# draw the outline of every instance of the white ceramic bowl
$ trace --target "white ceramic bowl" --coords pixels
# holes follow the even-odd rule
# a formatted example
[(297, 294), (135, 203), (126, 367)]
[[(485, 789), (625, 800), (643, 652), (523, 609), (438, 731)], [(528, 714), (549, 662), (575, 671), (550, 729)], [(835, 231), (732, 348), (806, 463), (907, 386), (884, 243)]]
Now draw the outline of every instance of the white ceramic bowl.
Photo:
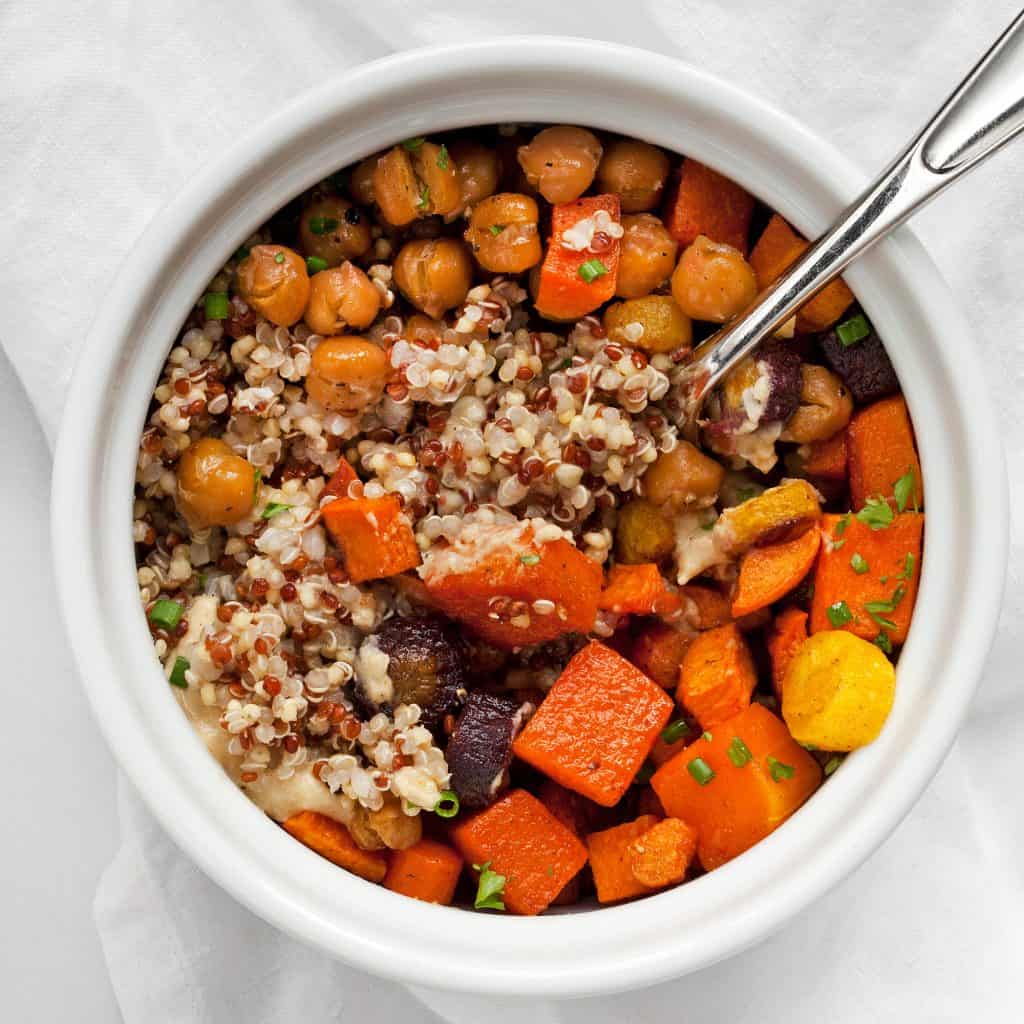
[(897, 702), (880, 739), (857, 754), (786, 824), (744, 856), (685, 886), (634, 904), (530, 919), (472, 913), (410, 901), (338, 869), (294, 841), (240, 794), (200, 744), (157, 669), (137, 593), (130, 525), (135, 452), (154, 382), (186, 313), (230, 252), (276, 208), (334, 170), (402, 138), (455, 127), (516, 120), (583, 124), (634, 135), (698, 158), (740, 182), (811, 236), (823, 228), (863, 181), (840, 154), (777, 111), (698, 70), (650, 53), (582, 40), (533, 37), (409, 53), (360, 68), (291, 104), (195, 179), (149, 228), (127, 261), (83, 348), (70, 391), (54, 469), (53, 520), (60, 598), (81, 673), (99, 722), (121, 765), (170, 835), (213, 879), (269, 922), (355, 965), (405, 981), (491, 993), (571, 995), (625, 989), (690, 972), (756, 943), (857, 867), (900, 821), (942, 762), (968, 705), (994, 630), (1004, 581), (1008, 505), (1000, 444), (963, 317), (919, 244), (904, 230), (857, 264), (846, 276), (886, 341), (912, 411), (927, 483), (928, 529), (922, 579), (913, 628), (900, 661)]

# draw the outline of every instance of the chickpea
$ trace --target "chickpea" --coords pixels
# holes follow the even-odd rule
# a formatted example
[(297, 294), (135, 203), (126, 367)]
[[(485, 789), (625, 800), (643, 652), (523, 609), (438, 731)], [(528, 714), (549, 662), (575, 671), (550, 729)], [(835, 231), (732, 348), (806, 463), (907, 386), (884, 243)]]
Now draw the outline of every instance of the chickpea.
[(413, 169), (420, 182), (418, 212), (420, 216), (438, 215), (447, 216), (459, 208), (461, 195), (460, 183), (456, 164), (446, 149), (434, 143), (423, 141), (412, 153)]
[(417, 219), (425, 207), (421, 194), (421, 185), (414, 171), (410, 154), (400, 146), (396, 146), (378, 159), (373, 174), (373, 189), (376, 202), (385, 221), (396, 227), (402, 227)]
[(603, 325), (610, 340), (638, 348), (650, 353), (667, 352), (690, 346), (692, 339), (692, 324), (672, 297), (667, 295), (650, 295), (645, 297), (628, 300), (610, 305), (604, 313)]
[(393, 263), (393, 277), (397, 286), (410, 303), (432, 318), (440, 318), (443, 313), (464, 301), (472, 282), (472, 260), (465, 246), (454, 238), (412, 240), (406, 243), (399, 252)]
[(673, 295), (683, 311), (696, 320), (724, 323), (741, 312), (752, 303), (757, 293), (756, 277), (750, 265), (738, 250), (728, 245), (714, 242), (702, 235), (697, 237), (683, 253), (672, 276), (671, 287)]
[(825, 367), (804, 363), (801, 367), (802, 386), (798, 407), (787, 422), (779, 439), (803, 444), (828, 439), (847, 426), (852, 414), (853, 406), (851, 394), (840, 378)]
[(353, 840), (363, 850), (406, 849), (418, 842), (422, 836), (422, 823), (420, 817), (405, 814), (398, 799), (389, 793), (384, 796), (383, 806), (378, 810), (370, 811), (358, 804), (348, 828)]
[(474, 209), (464, 236), (479, 263), (484, 269), (497, 273), (520, 273), (540, 262), (542, 251), (537, 222), (539, 214), (536, 202), (529, 196), (511, 193), (501, 193), (482, 200)]
[(340, 266), (319, 272), (312, 277), (310, 295), (304, 318), (311, 330), (320, 335), (336, 335), (347, 327), (364, 328), (371, 324), (379, 311), (381, 304), (381, 294), (364, 271), (347, 261)]
[(537, 188), (544, 199), (553, 204), (570, 202), (580, 197), (592, 184), (602, 153), (601, 144), (593, 133), (585, 129), (572, 126), (557, 126), (544, 129), (527, 145), (519, 148), (518, 159), (530, 185)]
[(638, 498), (630, 501), (620, 510), (616, 527), (616, 555), (619, 562), (626, 564), (641, 564), (660, 561), (671, 553), (675, 545), (675, 531), (671, 520), (663, 511), (648, 500)]
[(497, 152), (471, 140), (457, 140), (450, 148), (450, 154), (457, 170), (460, 190), (459, 207), (448, 217), (451, 219), (460, 214), (467, 212), (479, 202), (495, 193), (499, 182), (501, 167)]
[(658, 288), (669, 278), (676, 264), (678, 245), (661, 220), (652, 214), (643, 213), (622, 216), (623, 235), (620, 244), (620, 257), (616, 286), (616, 295), (623, 298), (638, 298), (646, 295)]
[(611, 143), (605, 151), (597, 170), (597, 187), (601, 192), (618, 194), (623, 213), (630, 213), (650, 210), (657, 206), (668, 178), (670, 168), (668, 156), (659, 149), (647, 143), (630, 139), (618, 139)]
[(657, 506), (668, 505), (675, 508), (708, 506), (715, 501), (724, 476), (724, 468), (715, 460), (706, 455), (689, 442), (680, 440), (672, 450), (662, 453), (642, 478), (643, 494)]
[(310, 283), (305, 261), (298, 253), (287, 247), (272, 244), (253, 246), (249, 254), (238, 267), (238, 291), (247, 304), (267, 319), (280, 326), (290, 326), (301, 318), (309, 297)]
[(247, 460), (237, 455), (223, 440), (215, 438), (203, 438), (192, 443), (181, 456), (177, 468), (177, 506), (187, 522), (199, 528), (230, 525), (239, 522), (251, 511), (256, 498), (257, 480), (255, 469)]
[(313, 350), (310, 368), (306, 380), (306, 390), (310, 397), (332, 411), (358, 412), (376, 403), (382, 395), (390, 369), (387, 353), (379, 346), (360, 336), (327, 337)]
[(430, 341), (441, 337), (445, 329), (444, 323), (421, 314), (416, 313), (406, 319), (404, 337), (409, 341)]
[(299, 228), (300, 246), (306, 255), (322, 259), (330, 266), (337, 266), (346, 260), (360, 257), (370, 249), (372, 242), (369, 218), (348, 200), (340, 197), (323, 197), (308, 205), (301, 216)]
[(374, 174), (379, 156), (375, 154), (360, 162), (351, 172), (349, 187), (352, 195), (356, 202), (364, 206), (371, 206), (375, 203), (374, 182)]

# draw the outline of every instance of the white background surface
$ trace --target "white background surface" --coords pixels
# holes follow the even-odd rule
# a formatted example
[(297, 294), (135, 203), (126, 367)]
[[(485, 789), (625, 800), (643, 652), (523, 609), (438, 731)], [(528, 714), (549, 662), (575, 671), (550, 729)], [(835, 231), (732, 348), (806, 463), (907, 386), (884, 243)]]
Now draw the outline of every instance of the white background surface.
[[(397, 48), (511, 30), (580, 33), (643, 45), (696, 61), (794, 113), (868, 169), (880, 166), (1008, 21), (1017, 5), (1013, 0), (866, 0), (827, 11), (813, 0), (766, 4), (761, 0), (648, 0), (555, 4), (542, 0), (336, 4), (321, 0), (209, 4), (201, 0), (21, 5), (0, 1), (0, 342), (14, 355), (52, 429), (75, 336), (88, 324), (108, 277), (156, 208), (188, 177), (191, 167), (230, 144), (232, 134), (324, 75)], [(987, 674), (955, 751), (915, 811), (865, 867), (780, 934), (749, 953), (667, 988), (575, 1006), (575, 1011), (529, 1010), (533, 1024), (576, 1018), (590, 1023), (722, 1019), (730, 1023), (1018, 1020), (1024, 1000), (1024, 900), (1022, 896), (1024, 720), (1020, 664), (1024, 638), (1023, 537), (1017, 502), (1007, 610)], [(24, 396), (0, 354), (0, 564), (5, 568), (0, 633), (7, 726), (2, 747), (10, 768), (0, 856), (0, 1021), (115, 1021), (118, 1015), (90, 912), (97, 879), (118, 844), (113, 766), (91, 721), (55, 613), (47, 536), (48, 453)], [(1023, 140), (914, 223), (969, 314), (989, 364), (1014, 480), (1024, 477), (1024, 283)], [(522, 1020), (521, 1007), (427, 997), (450, 1020)], [(211, 890), (208, 913), (274, 949), (264, 927)], [(323, 1004), (326, 1019), (357, 1019), (340, 1008), (364, 1005), (371, 982)], [(230, 1021), (230, 991), (204, 1013), (173, 1020)], [(389, 1004), (407, 1020), (422, 1019), (410, 997)], [(138, 949), (142, 987), (161, 970)], [(319, 991), (329, 994), (333, 965), (322, 966)], [(245, 984), (245, 962), (235, 957), (233, 983)], [(288, 1001), (258, 1020), (286, 1020)]]

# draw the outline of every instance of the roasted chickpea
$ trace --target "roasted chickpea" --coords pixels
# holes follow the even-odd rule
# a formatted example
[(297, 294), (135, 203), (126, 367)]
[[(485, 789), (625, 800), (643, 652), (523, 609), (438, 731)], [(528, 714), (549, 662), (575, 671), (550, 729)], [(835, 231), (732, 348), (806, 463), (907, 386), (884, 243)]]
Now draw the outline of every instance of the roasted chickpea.
[(379, 311), (381, 304), (381, 294), (365, 273), (353, 264), (347, 261), (340, 266), (319, 272), (312, 277), (310, 295), (304, 316), (305, 322), (315, 333), (326, 336), (338, 334), (347, 327), (364, 328), (371, 324)]
[(405, 243), (392, 264), (394, 281), (407, 300), (430, 317), (439, 318), (447, 311), (464, 301), (472, 282), (472, 261), (467, 249), (460, 241), (449, 238), (415, 240)]
[(459, 205), (456, 211), (449, 215), (448, 220), (467, 212), (483, 199), (494, 194), (498, 186), (501, 168), (500, 162), (496, 151), (471, 140), (457, 140), (450, 148), (450, 154), (457, 170), (460, 192)]
[(641, 479), (643, 495), (656, 505), (676, 508), (689, 507), (702, 507), (712, 504), (716, 499), (725, 471), (721, 464), (703, 453), (690, 442), (680, 440), (674, 448), (667, 452), (662, 453)]
[(603, 325), (610, 340), (635, 347), (651, 353), (667, 352), (690, 346), (692, 338), (692, 324), (672, 297), (667, 295), (650, 295), (645, 297), (628, 300), (610, 305), (604, 313)]
[(367, 339), (357, 336), (325, 337), (313, 351), (305, 386), (309, 396), (327, 408), (337, 411), (358, 412), (377, 402), (383, 393), (389, 371), (389, 362), (384, 350)]
[(194, 442), (182, 455), (177, 465), (177, 507), (187, 521), (198, 528), (229, 525), (239, 522), (251, 511), (256, 498), (257, 480), (255, 469), (247, 460), (237, 455), (222, 439), (204, 438)]
[(350, 191), (355, 201), (364, 206), (370, 206), (375, 203), (374, 183), (374, 174), (379, 157), (377, 153), (360, 162), (352, 171), (349, 184)]
[(238, 267), (238, 291), (245, 302), (268, 320), (280, 326), (290, 326), (300, 319), (308, 301), (310, 289), (309, 277), (304, 259), (295, 251), (282, 245), (253, 245), (249, 254)]
[(597, 187), (601, 192), (618, 194), (623, 213), (630, 213), (650, 210), (657, 206), (668, 178), (670, 166), (668, 157), (663, 151), (647, 143), (630, 139), (617, 139), (606, 148), (597, 170)]
[(388, 792), (380, 809), (373, 811), (357, 805), (353, 816), (347, 827), (353, 839), (361, 849), (373, 851), (385, 849), (405, 849), (417, 843), (422, 836), (422, 824), (419, 816), (411, 816), (405, 814), (398, 799)]
[(801, 367), (801, 390), (798, 407), (789, 419), (781, 435), (781, 440), (795, 442), (803, 444), (828, 439), (847, 426), (852, 414), (853, 406), (851, 394), (840, 378), (825, 367), (804, 363)]
[(299, 231), (302, 250), (306, 255), (322, 259), (330, 266), (336, 266), (346, 260), (360, 257), (368, 251), (372, 243), (371, 231), (368, 217), (348, 200), (340, 197), (323, 197), (311, 203), (304, 210), (300, 220)]
[(445, 324), (441, 321), (433, 319), (423, 314), (417, 313), (407, 318), (405, 322), (404, 337), (409, 341), (429, 341), (440, 338), (446, 328)]
[(616, 285), (616, 295), (623, 298), (638, 298), (649, 294), (668, 280), (676, 264), (678, 244), (657, 216), (645, 213), (622, 216), (623, 235), (620, 244), (620, 257)]
[(740, 252), (731, 246), (715, 242), (702, 235), (697, 237), (683, 253), (672, 276), (671, 286), (673, 295), (683, 311), (696, 320), (724, 323), (741, 312), (752, 303), (757, 293), (757, 284), (753, 269)]
[(592, 184), (602, 153), (601, 144), (593, 133), (585, 129), (572, 126), (555, 126), (543, 130), (534, 137), (530, 144), (519, 148), (518, 159), (530, 185), (536, 188), (547, 201), (554, 204), (570, 202), (580, 197)]
[(511, 193), (501, 193), (482, 200), (474, 209), (465, 236), (477, 260), (484, 269), (497, 273), (520, 273), (540, 262), (542, 251), (537, 222), (539, 216), (537, 204), (530, 196)]
[(419, 216), (440, 215), (449, 215), (459, 208), (461, 189), (456, 165), (447, 148), (425, 140), (412, 151), (412, 162), (414, 171), (420, 182), (418, 212)]
[(385, 221), (396, 227), (402, 227), (416, 220), (425, 208), (421, 192), (421, 185), (414, 171), (410, 154), (399, 145), (378, 158), (373, 174), (373, 189), (376, 202)]
[(660, 561), (671, 553), (675, 545), (675, 531), (671, 520), (665, 512), (648, 500), (636, 498), (624, 505), (620, 511), (616, 526), (616, 554), (618, 561), (627, 564), (641, 564)]

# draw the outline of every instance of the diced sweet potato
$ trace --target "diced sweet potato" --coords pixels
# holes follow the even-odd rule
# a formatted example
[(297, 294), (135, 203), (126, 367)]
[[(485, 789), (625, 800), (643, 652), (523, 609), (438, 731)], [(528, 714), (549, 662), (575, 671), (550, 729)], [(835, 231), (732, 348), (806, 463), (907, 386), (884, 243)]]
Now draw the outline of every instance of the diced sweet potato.
[(659, 821), (654, 815), (643, 815), (635, 820), (587, 836), (590, 864), (594, 878), (598, 902), (604, 904), (647, 894), (654, 891), (637, 880), (631, 868), (630, 847), (633, 841), (644, 834)]
[(728, 623), (732, 617), (729, 599), (721, 592), (711, 587), (698, 584), (687, 584), (680, 589), (684, 602), (684, 613), (688, 621), (698, 630), (709, 630)]
[(676, 696), (679, 703), (693, 715), (704, 729), (711, 729), (720, 722), (735, 716), (747, 706), (757, 681), (756, 671), (750, 650), (735, 622), (699, 634), (687, 651), (680, 670), (680, 681)]
[(667, 818), (654, 825), (630, 844), (629, 853), (631, 872), (638, 882), (650, 888), (661, 888), (682, 882), (695, 853), (697, 844), (697, 831), (679, 818)]
[[(565, 539), (539, 545), (527, 541), (521, 546), (491, 549), (465, 572), (429, 576), (426, 581), (431, 598), (448, 616), (467, 625), (488, 642), (503, 649), (539, 644), (569, 632), (589, 633), (593, 629), (602, 583), (602, 572), (598, 565)], [(554, 610), (542, 614), (535, 609), (537, 601), (549, 601)]]
[(397, 497), (391, 494), (377, 498), (339, 498), (325, 506), (322, 511), (324, 522), (341, 551), (347, 572), (354, 583), (396, 575), (418, 566), (420, 554), (412, 529)]
[(587, 250), (577, 251), (561, 245), (563, 232), (600, 211), (606, 211), (617, 224), (620, 219), (620, 205), (618, 196), (609, 194), (587, 197), (552, 207), (551, 234), (545, 256), (538, 273), (534, 306), (542, 316), (557, 320), (577, 320), (614, 297), (617, 278), (620, 244), (619, 239), (611, 239), (609, 244), (599, 252)]
[(742, 556), (736, 590), (731, 610), (734, 617), (739, 618), (771, 605), (797, 586), (804, 578), (813, 566), (820, 544), (820, 532), (812, 529), (790, 541), (751, 549)]
[(283, 823), (283, 828), (305, 845), (330, 861), (367, 880), (378, 883), (384, 880), (388, 864), (387, 856), (383, 852), (362, 850), (355, 842), (345, 826), (317, 812), (303, 811), (288, 817)]
[(791, 606), (780, 612), (774, 620), (767, 639), (767, 643), (772, 669), (772, 684), (775, 695), (778, 700), (782, 699), (783, 682), (788, 665), (808, 636), (807, 627), (808, 613), (799, 607)]
[(514, 743), (515, 754), (564, 786), (577, 791), (602, 806), (613, 806), (628, 788), (672, 712), (673, 703), (660, 687), (614, 651), (598, 641), (593, 641), (569, 662), (541, 705)]
[(754, 198), (739, 185), (708, 167), (688, 157), (683, 161), (678, 182), (671, 190), (666, 207), (665, 224), (670, 234), (685, 248), (700, 235), (705, 235), (713, 241), (729, 245), (746, 254), (748, 247), (748, 231), (754, 207)]
[(890, 642), (896, 644), (905, 641), (915, 603), (921, 559), (924, 514), (905, 512), (894, 517), (890, 525), (876, 530), (852, 516), (826, 515), (821, 524), (823, 539), (814, 578), (814, 592), (811, 605), (810, 630), (812, 634), (835, 628), (841, 628), (872, 641), (884, 631)]
[(506, 877), (502, 896), (507, 909), (520, 915), (535, 915), (545, 910), (587, 862), (587, 850), (581, 841), (531, 794), (521, 789), (514, 789), (488, 808), (457, 824), (451, 831), (452, 839), (467, 864), (479, 866), (489, 861), (491, 870)]
[(643, 626), (634, 638), (629, 659), (646, 675), (664, 688), (674, 690), (678, 683), (679, 669), (686, 650), (692, 640), (692, 636), (664, 623), (651, 623)]
[(799, 808), (821, 783), (821, 770), (815, 759), (792, 739), (784, 723), (760, 704), (752, 704), (738, 715), (716, 726), (708, 738), (703, 735), (655, 773), (651, 782), (668, 814), (692, 825), (698, 832), (698, 857), (705, 870), (713, 869), (744, 852), (767, 835)]
[(425, 838), (405, 850), (397, 850), (392, 853), (383, 885), (392, 891), (427, 902), (444, 905), (451, 904), (462, 868), (463, 862), (459, 854), (449, 846), (431, 839)]
[(854, 508), (860, 509), (871, 495), (893, 499), (896, 482), (908, 472), (914, 473), (914, 486), (906, 506), (918, 509), (924, 508), (921, 469), (905, 400), (898, 395), (875, 403), (857, 412), (848, 427), (849, 447), (849, 475), (851, 499)]
[(609, 573), (606, 585), (600, 596), (599, 608), (621, 614), (652, 615), (665, 615), (677, 609), (681, 603), (678, 594), (669, 588), (657, 565), (648, 563), (629, 565), (615, 564)]
[(826, 440), (811, 443), (807, 447), (807, 453), (802, 462), (802, 470), (809, 478), (841, 482), (847, 479), (848, 442), (845, 428)]

